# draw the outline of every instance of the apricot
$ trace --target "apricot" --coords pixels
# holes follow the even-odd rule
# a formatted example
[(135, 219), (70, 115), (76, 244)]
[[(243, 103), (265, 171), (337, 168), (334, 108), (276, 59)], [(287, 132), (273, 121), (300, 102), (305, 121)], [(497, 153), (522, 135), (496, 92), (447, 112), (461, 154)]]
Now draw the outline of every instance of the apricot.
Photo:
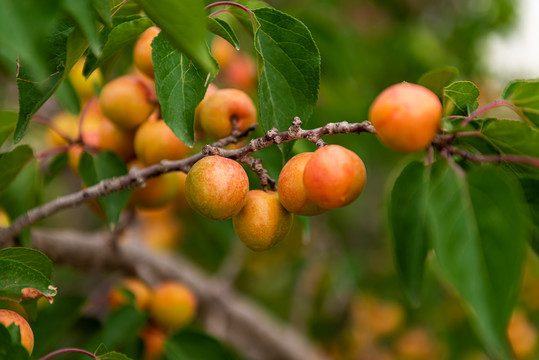
[(154, 78), (154, 70), (152, 60), (152, 49), (151, 44), (155, 36), (159, 34), (160, 30), (157, 26), (152, 26), (144, 31), (139, 37), (136, 42), (133, 51), (133, 61), (136, 68), (142, 73), (150, 78)]
[(335, 209), (349, 204), (359, 197), (366, 183), (366, 170), (363, 162), (359, 156), (353, 152), (339, 145), (328, 145), (316, 150), (305, 165), (303, 176), (303, 180), (308, 198), (321, 207), (327, 209)]
[(6, 210), (4, 210), (0, 208), (0, 227), (6, 227), (10, 225), (10, 221), (9, 217), (5, 211)]
[(75, 64), (70, 71), (68, 75), (69, 79), (80, 99), (84, 103), (91, 99), (94, 95), (97, 89), (101, 86), (103, 78), (100, 69), (97, 69), (91, 73), (89, 77), (87, 78), (83, 75), (84, 59), (80, 59)]
[(149, 312), (155, 323), (169, 330), (174, 331), (179, 329), (188, 324), (194, 317), (196, 313), (197, 303), (196, 297), (191, 290), (182, 284), (170, 281), (162, 283), (155, 287), (149, 305)]
[(51, 128), (47, 130), (47, 143), (51, 146), (62, 146), (68, 144), (68, 141), (63, 137), (65, 136), (71, 140), (75, 140), (78, 136), (79, 118), (77, 115), (74, 115), (66, 111), (62, 111), (54, 115), (51, 119)]
[(221, 69), (226, 68), (229, 63), (238, 55), (238, 50), (231, 44), (228, 41), (221, 37), (216, 36), (212, 41), (211, 46), (211, 51), (213, 56), (218, 63)]
[(156, 252), (165, 252), (176, 248), (181, 238), (183, 226), (182, 219), (174, 214), (171, 206), (164, 206), (166, 207), (155, 209), (138, 209), (137, 214), (140, 220), (140, 225), (138, 230), (145, 245), (150, 249)]
[(34, 337), (33, 332), (30, 326), (26, 320), (20, 315), (14, 311), (2, 309), (0, 312), (0, 323), (7, 327), (9, 327), (12, 323), (18, 326), (20, 330), (21, 344), (25, 347), (29, 354), (31, 354), (33, 350), (34, 344)]
[(173, 201), (174, 207), (177, 210), (184, 210), (189, 209), (189, 204), (188, 204), (185, 192), (185, 186), (186, 182), (187, 174), (179, 171), (180, 172), (176, 172), (178, 179), (178, 191), (176, 196)]
[(507, 330), (507, 334), (512, 347), (518, 358), (526, 358), (534, 354), (537, 347), (538, 340), (536, 328), (529, 321), (524, 311), (518, 309), (513, 312)]
[(425, 148), (431, 143), (439, 129), (442, 116), (442, 106), (437, 96), (425, 87), (416, 84), (406, 83), (400, 83), (391, 86), (379, 94), (371, 105), (369, 112), (369, 119), (375, 128), (378, 138), (387, 146), (397, 151), (404, 152), (415, 152)]
[(203, 98), (195, 110), (195, 130), (198, 131), (202, 131), (202, 129), (200, 123), (200, 111), (207, 98), (218, 90), (218, 88), (215, 84), (211, 83), (210, 83), (207, 88), (205, 94)]
[(261, 190), (251, 190), (248, 195), (247, 201), (245, 205), (237, 215), (233, 217), (233, 225), (238, 238), (250, 249), (256, 251), (262, 251), (267, 250), (279, 243), (290, 231), (292, 224), (292, 214), (287, 211), (280, 203), (278, 193), (274, 192), (265, 192)]
[(208, 136), (219, 139), (230, 135), (233, 127), (233, 122), (235, 122), (238, 130), (242, 131), (246, 129), (252, 124), (256, 122), (257, 116), (257, 110), (252, 100), (244, 91), (236, 89), (221, 89), (208, 96), (200, 110), (200, 124), (202, 129)]
[[(145, 310), (148, 306), (151, 295), (151, 290), (147, 284), (138, 278), (124, 278), (119, 286), (112, 289), (108, 297), (108, 304), (111, 309), (117, 309), (130, 303), (131, 299), (134, 306), (141, 311)], [(124, 292), (129, 291), (133, 296), (133, 300)]]
[(231, 60), (227, 67), (223, 69), (222, 78), (224, 83), (231, 87), (247, 91), (253, 91), (255, 86), (257, 75), (257, 68), (255, 62), (249, 55), (244, 54), (240, 54)]
[(162, 119), (157, 121), (145, 121), (137, 130), (134, 139), (134, 150), (138, 159), (147, 165), (157, 164), (162, 160), (178, 160), (184, 158), (190, 150), (172, 131)]
[(126, 130), (117, 126), (106, 118), (103, 118), (98, 131), (98, 147), (103, 150), (109, 150), (114, 152), (119, 155), (119, 157), (125, 161), (128, 160), (134, 156), (134, 132)]
[(303, 178), (304, 169), (307, 162), (313, 154), (312, 152), (305, 152), (294, 156), (285, 164), (280, 173), (278, 180), (278, 192), (281, 203), (285, 209), (294, 214), (306, 216), (313, 216), (321, 214), (328, 210), (319, 206), (308, 198), (306, 190), (304, 185)]
[(239, 212), (247, 200), (247, 196), (249, 191), (249, 183), (247, 175), (241, 165), (234, 161), (220, 156), (208, 156), (196, 162), (189, 172), (186, 178), (185, 191), (187, 201), (192, 208), (202, 215), (215, 220), (223, 220), (231, 218)]
[(148, 325), (142, 329), (140, 336), (144, 345), (143, 360), (153, 360), (160, 359), (164, 353), (164, 349), (165, 343), (167, 339), (167, 334), (165, 330), (159, 327), (151, 325)]
[[(145, 186), (134, 189), (131, 195), (130, 203), (138, 208), (147, 209), (154, 209), (163, 207), (170, 203), (176, 195), (178, 188), (178, 180), (177, 175), (173, 172), (169, 172), (146, 180)], [(138, 160), (133, 160), (128, 165), (129, 169), (136, 167), (141, 169), (145, 166)]]
[(81, 133), (83, 143), (90, 146), (97, 148), (99, 147), (99, 129), (104, 118), (104, 116), (99, 105), (99, 102), (97, 98), (92, 98), (94, 99), (89, 100), (80, 116), (85, 116), (82, 120), (82, 124)]
[(154, 108), (154, 103), (150, 100), (153, 96), (152, 91), (142, 79), (134, 76), (127, 75), (115, 79), (108, 83), (104, 86), (99, 97), (99, 102), (104, 115), (111, 121), (121, 128), (128, 130), (132, 130), (146, 120), (152, 112)]

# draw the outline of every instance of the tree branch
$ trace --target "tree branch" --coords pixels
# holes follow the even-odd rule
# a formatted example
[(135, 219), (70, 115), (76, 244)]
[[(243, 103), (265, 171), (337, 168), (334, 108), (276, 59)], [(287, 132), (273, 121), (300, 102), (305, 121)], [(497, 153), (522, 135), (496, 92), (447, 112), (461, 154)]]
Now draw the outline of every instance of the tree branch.
[[(119, 244), (119, 254), (102, 250), (108, 246), (107, 233), (96, 233), (88, 234), (67, 230), (32, 229), (32, 247), (43, 252), (56, 264), (64, 264), (84, 270), (91, 269), (108, 269), (133, 271), (133, 267), (140, 272), (158, 281), (171, 280), (182, 282), (196, 293), (200, 305), (198, 317), (205, 325), (206, 331), (223, 341), (229, 343), (247, 358), (255, 360), (330, 360), (327, 356), (317, 349), (295, 329), (278, 321), (257, 305), (245, 297), (238, 294), (229, 286), (229, 282), (213, 278), (202, 272), (188, 260), (178, 255), (152, 253), (135, 240)], [(213, 326), (216, 315), (220, 317), (219, 326)]]

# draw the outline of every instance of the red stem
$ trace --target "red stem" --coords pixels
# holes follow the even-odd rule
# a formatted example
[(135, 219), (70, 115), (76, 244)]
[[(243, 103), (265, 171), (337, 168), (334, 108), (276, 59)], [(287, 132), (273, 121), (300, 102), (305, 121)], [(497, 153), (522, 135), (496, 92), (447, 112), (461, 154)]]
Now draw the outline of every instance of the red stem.
[(217, 6), (221, 6), (228, 5), (235, 6), (243, 10), (249, 14), (250, 14), (250, 10), (246, 7), (238, 3), (230, 1), (220, 1), (213, 3), (206, 6), (206, 9), (210, 9)]
[(462, 123), (462, 127), (466, 126), (469, 123), (475, 118), (479, 116), (481, 114), (487, 111), (497, 107), (504, 106), (510, 107), (511, 109), (515, 110), (513, 104), (505, 100), (498, 100), (479, 108), (474, 111), (469, 115), (468, 115)]
[(65, 348), (67, 349), (63, 349), (57, 350), (45, 356), (38, 360), (47, 360), (55, 356), (60, 354), (72, 352), (75, 353), (80, 353), (88, 356), (96, 360), (98, 359), (98, 357), (91, 353), (87, 351), (81, 349), (71, 348)]

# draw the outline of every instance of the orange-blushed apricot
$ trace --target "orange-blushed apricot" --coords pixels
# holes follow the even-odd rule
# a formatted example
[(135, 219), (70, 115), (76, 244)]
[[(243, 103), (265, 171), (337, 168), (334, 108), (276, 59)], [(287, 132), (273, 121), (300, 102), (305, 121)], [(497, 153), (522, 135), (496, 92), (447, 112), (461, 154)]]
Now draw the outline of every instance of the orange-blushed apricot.
[(20, 329), (21, 343), (26, 349), (30, 355), (32, 353), (34, 345), (34, 337), (33, 332), (28, 322), (19, 314), (13, 311), (9, 310), (2, 309), (0, 312), (0, 323), (7, 327), (13, 324), (17, 325)]

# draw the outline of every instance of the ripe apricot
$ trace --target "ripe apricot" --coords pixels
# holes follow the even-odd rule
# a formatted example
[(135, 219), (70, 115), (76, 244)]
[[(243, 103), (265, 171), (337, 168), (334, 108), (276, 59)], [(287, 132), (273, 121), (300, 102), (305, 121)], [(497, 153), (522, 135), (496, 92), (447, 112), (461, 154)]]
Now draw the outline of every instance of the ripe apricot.
[(186, 325), (194, 318), (197, 306), (197, 301), (195, 296), (191, 290), (182, 284), (170, 281), (162, 283), (155, 287), (149, 305), (149, 312), (151, 316), (157, 324), (165, 328), (173, 331), (177, 330)]
[(162, 119), (157, 121), (145, 121), (137, 130), (134, 139), (134, 150), (138, 159), (147, 165), (157, 164), (162, 160), (176, 160), (184, 158), (190, 150), (172, 131)]
[(313, 154), (313, 152), (305, 152), (294, 156), (285, 164), (280, 173), (278, 180), (278, 192), (281, 203), (285, 209), (294, 214), (306, 216), (313, 216), (321, 214), (328, 210), (319, 206), (308, 198), (306, 190), (304, 185), (303, 178), (304, 169), (306, 164)]
[(369, 112), (369, 119), (376, 130), (377, 135), (384, 144), (395, 150), (403, 152), (414, 152), (424, 149), (431, 143), (439, 129), (442, 116), (442, 106), (437, 96), (425, 87), (416, 84), (406, 83), (399, 83), (389, 87), (379, 94), (371, 105)]
[(83, 103), (88, 101), (95, 95), (96, 89), (100, 87), (102, 83), (103, 78), (100, 69), (97, 69), (87, 78), (83, 75), (84, 59), (80, 59), (75, 64), (68, 74), (69, 79), (80, 99)]
[(202, 215), (215, 220), (224, 220), (232, 217), (238, 213), (245, 204), (249, 190), (249, 183), (247, 175), (241, 165), (234, 161), (220, 156), (208, 156), (196, 162), (187, 175), (185, 186), (185, 192), (188, 203), (193, 209)]
[(98, 147), (103, 150), (109, 150), (114, 152), (120, 156), (124, 161), (128, 160), (134, 156), (134, 135), (132, 131), (125, 130), (117, 126), (106, 118), (103, 118), (98, 130)]
[(67, 144), (69, 142), (64, 137), (64, 136), (72, 140), (76, 139), (78, 135), (79, 117), (68, 112), (63, 111), (54, 115), (51, 119), (51, 128), (47, 132), (47, 143), (51, 146), (62, 146)]
[(153, 26), (144, 31), (139, 37), (136, 42), (133, 51), (133, 61), (136, 68), (145, 75), (151, 78), (154, 78), (154, 70), (152, 60), (152, 51), (151, 42), (153, 41), (154, 37), (158, 35), (160, 31), (159, 27)]
[(167, 334), (165, 330), (159, 327), (151, 325), (148, 325), (142, 329), (140, 336), (144, 345), (143, 360), (153, 360), (160, 359), (164, 352), (164, 348), (167, 338)]
[[(178, 189), (178, 180), (177, 175), (173, 172), (169, 172), (154, 178), (147, 179), (145, 186), (134, 189), (131, 195), (130, 203), (135, 206), (144, 209), (154, 209), (163, 207), (170, 203), (177, 193)], [(136, 167), (141, 169), (145, 166), (138, 160), (133, 160), (128, 165), (129, 169)]]
[(176, 172), (178, 179), (178, 191), (176, 196), (173, 201), (174, 207), (177, 210), (184, 210), (189, 209), (189, 205), (185, 194), (185, 187), (187, 175), (186, 173), (178, 171), (179, 172)]
[(198, 131), (202, 131), (202, 129), (200, 123), (200, 111), (207, 98), (218, 90), (218, 88), (215, 84), (211, 83), (207, 87), (204, 97), (195, 110), (195, 130)]
[(30, 326), (26, 320), (20, 315), (14, 311), (2, 309), (0, 312), (0, 323), (7, 327), (12, 324), (14, 324), (18, 326), (20, 330), (21, 344), (25, 347), (29, 354), (31, 354), (33, 350), (34, 344), (34, 337), (33, 332)]
[(534, 354), (538, 343), (537, 330), (528, 319), (523, 310), (518, 309), (513, 312), (507, 330), (508, 338), (514, 351), (518, 358), (527, 358), (531, 355)]
[(366, 170), (363, 162), (357, 154), (339, 145), (328, 145), (316, 150), (305, 165), (303, 177), (304, 184), (308, 197), (319, 206), (328, 209), (333, 209), (347, 205), (354, 201), (362, 192), (366, 182)]
[(292, 214), (287, 211), (280, 203), (278, 193), (274, 192), (265, 192), (261, 190), (251, 190), (248, 195), (247, 201), (245, 205), (237, 215), (233, 217), (233, 226), (238, 237), (246, 246), (255, 251), (264, 251), (274, 246), (284, 238), (290, 230), (292, 225)]
[(109, 294), (108, 301), (109, 307), (112, 309), (116, 309), (129, 304), (131, 299), (125, 292), (126, 291), (130, 292), (133, 296), (133, 305), (138, 309), (142, 311), (146, 309), (148, 306), (151, 295), (151, 290), (145, 282), (137, 278), (124, 278), (118, 287), (113, 288)]
[(212, 41), (211, 46), (211, 51), (213, 56), (218, 63), (221, 69), (226, 68), (229, 63), (238, 55), (238, 50), (226, 40), (224, 38), (216, 36)]
[(82, 139), (84, 144), (97, 148), (99, 147), (99, 129), (104, 118), (104, 116), (99, 105), (99, 102), (97, 98), (91, 98), (86, 105), (81, 116), (84, 116), (84, 118), (78, 120), (82, 120), (82, 126), (81, 133)]
[(251, 91), (255, 88), (257, 73), (257, 68), (255, 62), (249, 55), (244, 54), (240, 54), (230, 61), (227, 67), (223, 69), (222, 76), (223, 82), (228, 86), (246, 91)]
[(9, 217), (4, 210), (0, 208), (0, 227), (6, 227), (10, 225), (10, 221)]
[(99, 102), (104, 115), (110, 120), (118, 126), (127, 130), (132, 130), (146, 120), (154, 109), (154, 105), (150, 99), (153, 97), (151, 90), (143, 80), (137, 77), (128, 75), (117, 78), (106, 84), (103, 88), (99, 97)]
[(182, 219), (173, 212), (171, 205), (166, 207), (157, 209), (137, 209), (137, 215), (140, 219), (138, 231), (145, 245), (150, 249), (156, 252), (165, 252), (176, 248), (181, 238), (183, 228)]
[(219, 139), (230, 135), (233, 127), (233, 122), (235, 122), (238, 130), (244, 130), (257, 121), (257, 110), (252, 100), (244, 91), (236, 89), (221, 89), (208, 96), (200, 110), (200, 124), (203, 131), (210, 137)]

